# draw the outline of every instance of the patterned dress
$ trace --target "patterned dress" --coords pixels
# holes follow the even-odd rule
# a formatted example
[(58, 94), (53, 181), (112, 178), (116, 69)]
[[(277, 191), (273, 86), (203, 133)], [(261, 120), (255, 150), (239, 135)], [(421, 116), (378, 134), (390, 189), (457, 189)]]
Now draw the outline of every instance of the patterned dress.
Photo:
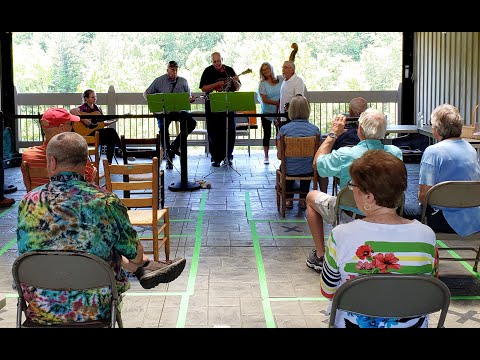
[[(70, 172), (64, 172), (54, 176), (50, 182), (27, 193), (19, 205), (17, 235), (19, 255), (29, 251), (42, 250), (77, 250), (97, 255), (111, 265), (116, 275), (118, 292), (123, 293), (131, 287), (127, 277), (121, 266), (121, 254), (130, 260), (137, 256), (138, 237), (128, 218), (127, 209), (115, 194), (110, 193), (105, 189), (87, 183), (81, 175)], [(104, 319), (110, 318), (110, 307), (107, 300), (110, 292), (109, 288), (96, 289), (85, 291), (54, 291), (22, 285), (25, 299), (28, 303), (27, 316), (32, 320), (43, 324)]]

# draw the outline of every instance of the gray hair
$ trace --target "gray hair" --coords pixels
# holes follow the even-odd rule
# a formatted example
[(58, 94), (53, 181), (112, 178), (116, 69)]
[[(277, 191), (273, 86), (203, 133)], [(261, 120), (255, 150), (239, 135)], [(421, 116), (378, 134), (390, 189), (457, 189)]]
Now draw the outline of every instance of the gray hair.
[(376, 109), (370, 108), (364, 111), (360, 116), (358, 122), (362, 129), (366, 139), (384, 139), (386, 132), (387, 123), (384, 114), (380, 111)]
[(80, 134), (73, 132), (64, 132), (56, 135), (49, 141), (46, 149), (47, 161), (53, 156), (60, 167), (70, 166), (75, 167), (79, 165), (86, 165), (88, 158), (88, 146), (86, 141)]
[(287, 64), (293, 68), (293, 69), (295, 73), (295, 63), (292, 61), (285, 61), (283, 65)]
[(297, 95), (293, 97), (289, 104), (288, 115), (291, 120), (299, 119), (303, 119), (308, 120), (310, 113), (310, 105), (307, 99), (301, 94), (297, 94)]
[(462, 132), (463, 120), (457, 108), (452, 105), (448, 104), (444, 104), (436, 107), (431, 115), (431, 125), (437, 129), (437, 133), (444, 139), (455, 137), (460, 137)]

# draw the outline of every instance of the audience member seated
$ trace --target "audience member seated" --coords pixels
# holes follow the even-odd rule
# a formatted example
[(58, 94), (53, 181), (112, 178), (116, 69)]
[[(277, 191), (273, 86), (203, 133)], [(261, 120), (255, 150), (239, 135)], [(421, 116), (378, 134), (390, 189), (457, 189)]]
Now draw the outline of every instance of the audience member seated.
[[(126, 207), (115, 194), (85, 181), (85, 166), (88, 160), (88, 147), (84, 138), (75, 132), (59, 133), (51, 139), (46, 148), (48, 172), (51, 178), (50, 182), (27, 193), (19, 204), (17, 233), (18, 249), (19, 255), (29, 251), (40, 250), (76, 250), (94, 254), (109, 262), (116, 275), (119, 293), (123, 293), (131, 287), (124, 269), (135, 273), (143, 288), (151, 288), (161, 283), (170, 282), (180, 275), (187, 260), (179, 258), (167, 263), (150, 261), (144, 253), (142, 245), (128, 218)], [(24, 287), (23, 291), (31, 299), (26, 315), (32, 320), (43, 324), (104, 319), (110, 319), (109, 309), (102, 300), (103, 293), (109, 289), (93, 289), (80, 292), (54, 291), (32, 287)]]
[[(327, 243), (325, 258), (321, 280), (321, 292), (326, 297), (332, 300), (338, 287), (350, 279), (363, 274), (391, 273), (404, 274), (421, 274), (438, 276), (438, 253), (435, 234), (430, 228), (416, 220), (408, 220), (398, 215), (396, 210), (407, 187), (407, 174), (405, 164), (398, 157), (381, 150), (370, 150), (354, 161), (349, 169), (351, 179), (347, 186), (352, 191), (357, 207), (363, 211), (365, 217), (346, 224), (341, 224), (333, 228)], [(338, 328), (402, 328), (406, 327), (421, 328), (428, 327), (428, 315), (411, 318), (386, 318), (370, 317), (340, 310), (336, 315), (335, 324)]]
[[(310, 106), (307, 99), (302, 95), (296, 95), (291, 99), (288, 111), (288, 115), (291, 121), (280, 128), (277, 137), (277, 149), (281, 149), (280, 136), (282, 134), (289, 137), (303, 137), (314, 136), (320, 133), (319, 128), (308, 121), (310, 114)], [(286, 166), (288, 170), (287, 175), (304, 176), (311, 176), (313, 172), (312, 163), (312, 158), (305, 158), (291, 158), (285, 159), (286, 164), (280, 164), (283, 172)], [(307, 193), (309, 190), (311, 181), (305, 180), (300, 180), (300, 191)], [(293, 191), (294, 184), (294, 180), (286, 180), (286, 192)], [(306, 209), (305, 199), (299, 201), (299, 208)], [(287, 200), (286, 208), (293, 208), (293, 204), (291, 200)], [(277, 158), (280, 159), (281, 150), (277, 150)]]
[[(358, 121), (357, 134), (361, 141), (353, 147), (342, 147), (337, 150), (331, 150), (339, 135), (343, 134), (346, 117), (342, 115), (338, 115), (333, 119), (331, 131), (321, 145), (314, 159), (314, 164), (320, 177), (327, 177), (334, 176), (340, 178), (340, 187), (344, 188), (350, 179), (349, 168), (352, 162), (368, 150), (380, 149), (391, 153), (402, 160), (402, 151), (394, 145), (383, 145), (382, 140), (385, 136), (387, 123), (383, 113), (375, 109), (367, 109), (361, 115)], [(334, 223), (336, 197), (328, 195), (325, 191), (311, 190), (307, 195), (307, 221), (316, 247), (311, 252), (306, 261), (307, 266), (318, 272), (322, 271), (325, 250), (323, 221), (330, 224)], [(340, 215), (340, 223), (352, 221), (358, 215), (364, 214), (356, 208), (343, 210)]]
[[(480, 167), (475, 149), (466, 141), (460, 137), (462, 131), (463, 121), (457, 108), (448, 104), (444, 104), (437, 107), (431, 115), (432, 134), (438, 142), (426, 148), (421, 159), (419, 177), (419, 191), (418, 195), (420, 203), (424, 204), (427, 191), (435, 184), (446, 181), (480, 181)], [(455, 208), (445, 208), (439, 209), (428, 206), (426, 214), (428, 224), (435, 232), (456, 233), (463, 237), (480, 231), (480, 207), (463, 209)], [(417, 209), (418, 217), (421, 213), (421, 209)]]
[[(360, 97), (356, 97), (351, 100), (349, 104), (349, 113), (343, 114), (351, 120), (357, 119), (356, 123), (346, 124), (346, 129), (344, 129), (344, 133), (340, 134), (333, 145), (332, 150), (337, 150), (344, 146), (353, 146), (358, 144), (360, 140), (357, 134), (358, 124), (358, 119), (362, 112), (367, 109), (367, 102), (364, 98)], [(320, 177), (319, 181), (320, 185), (320, 191), (325, 192), (326, 194), (327, 190), (329, 181), (328, 177)]]
[[(341, 147), (346, 146), (353, 146), (359, 144), (360, 140), (357, 134), (357, 130), (358, 126), (352, 126), (348, 127), (344, 133), (338, 136), (331, 150), (337, 150)], [(364, 98), (360, 97), (356, 97), (351, 100), (349, 104), (349, 110), (348, 114), (344, 114), (350, 118), (359, 118), (362, 112), (367, 109), (367, 102)]]
[[(26, 161), (30, 168), (47, 168), (47, 164), (46, 149), (49, 142), (56, 134), (72, 131), (72, 122), (80, 122), (80, 117), (71, 114), (68, 110), (61, 108), (51, 108), (46, 110), (41, 119), (40, 122), (41, 129), (45, 136), (45, 140), (43, 144), (39, 146), (30, 147), (25, 150), (22, 155), (22, 162)], [(92, 183), (94, 182), (97, 169), (89, 162), (85, 169), (85, 177), (87, 182)], [(43, 178), (31, 178), (32, 188), (34, 188), (45, 184), (50, 180)], [(23, 172), (23, 168), (21, 167), (23, 178), (25, 183), (26, 174)]]

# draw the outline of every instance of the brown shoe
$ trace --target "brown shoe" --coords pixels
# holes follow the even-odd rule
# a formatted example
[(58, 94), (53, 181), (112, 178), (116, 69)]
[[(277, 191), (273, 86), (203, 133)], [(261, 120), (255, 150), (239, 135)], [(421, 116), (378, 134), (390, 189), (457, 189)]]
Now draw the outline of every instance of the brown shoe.
[(8, 198), (4, 197), (3, 200), (0, 200), (0, 208), (4, 208), (12, 206), (15, 202), (15, 200), (11, 198)]
[(149, 261), (135, 271), (135, 275), (139, 281), (142, 287), (146, 289), (150, 289), (156, 286), (161, 283), (168, 283), (176, 279), (183, 271), (185, 267), (186, 263), (186, 259), (182, 258), (178, 258), (171, 261), (162, 261), (156, 262), (158, 269), (153, 270), (145, 268), (153, 261)]

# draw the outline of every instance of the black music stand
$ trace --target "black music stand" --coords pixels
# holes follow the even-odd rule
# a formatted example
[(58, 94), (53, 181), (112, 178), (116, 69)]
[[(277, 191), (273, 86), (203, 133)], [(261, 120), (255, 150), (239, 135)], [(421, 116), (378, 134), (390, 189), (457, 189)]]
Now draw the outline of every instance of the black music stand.
[[(225, 113), (226, 125), (226, 137), (225, 142), (226, 146), (225, 151), (225, 157), (223, 161), (222, 167), (234, 170), (239, 175), (241, 174), (229, 164), (228, 147), (228, 132), (229, 128), (228, 123), (229, 112), (253, 110), (256, 110), (255, 99), (255, 92), (218, 92), (216, 93), (210, 93), (209, 98), (210, 100), (211, 112), (216, 112)], [(205, 178), (214, 172), (212, 172), (203, 177)]]
[[(179, 112), (180, 130), (182, 135), (180, 139), (180, 146), (181, 152), (180, 156), (181, 172), (181, 181), (172, 183), (167, 187), (172, 191), (192, 191), (200, 189), (200, 184), (188, 181), (187, 168), (187, 136), (186, 111), (191, 109), (188, 93), (158, 93), (156, 94), (147, 94), (147, 102), (151, 113), (160, 112), (163, 114), (155, 114), (158, 116), (163, 116), (165, 121), (165, 116), (166, 112)], [(164, 132), (166, 123), (164, 122)], [(165, 143), (167, 141), (164, 134)]]

